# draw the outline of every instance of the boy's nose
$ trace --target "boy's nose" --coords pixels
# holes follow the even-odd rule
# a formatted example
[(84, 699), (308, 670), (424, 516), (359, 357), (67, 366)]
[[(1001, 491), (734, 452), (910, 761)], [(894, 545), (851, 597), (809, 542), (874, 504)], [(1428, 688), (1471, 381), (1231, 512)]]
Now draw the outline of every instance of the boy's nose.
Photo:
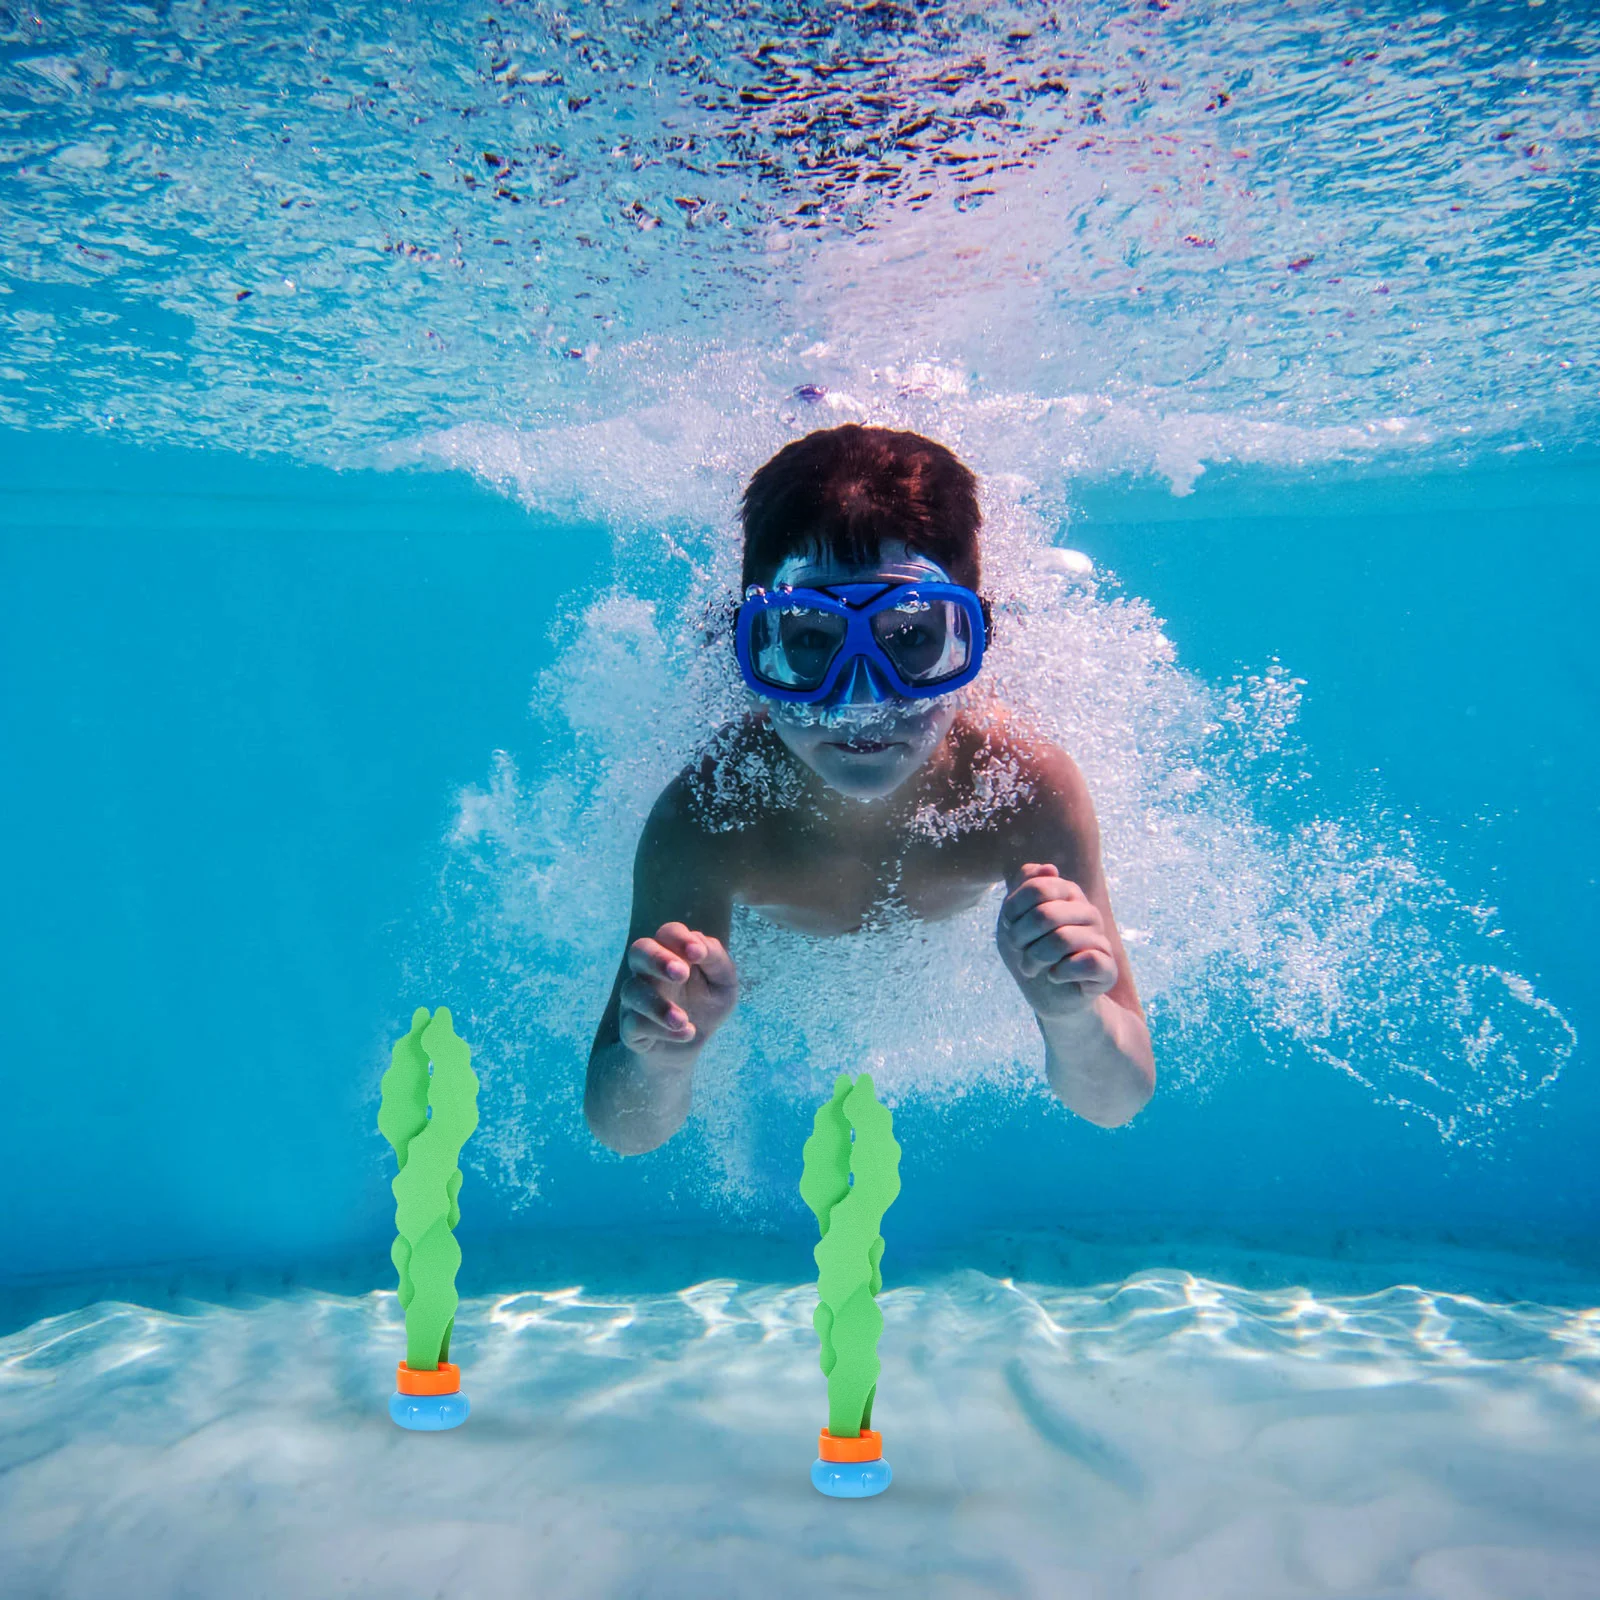
[(868, 705), (881, 704), (890, 698), (890, 688), (882, 682), (869, 661), (864, 656), (856, 656), (830, 698), (830, 703), (837, 705)]

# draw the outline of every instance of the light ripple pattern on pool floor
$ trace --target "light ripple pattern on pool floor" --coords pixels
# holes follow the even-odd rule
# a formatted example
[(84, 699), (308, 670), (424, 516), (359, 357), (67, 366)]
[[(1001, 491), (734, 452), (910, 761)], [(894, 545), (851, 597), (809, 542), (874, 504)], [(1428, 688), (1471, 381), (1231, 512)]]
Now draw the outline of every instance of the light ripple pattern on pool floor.
[(714, 1280), (636, 1299), (569, 1286), (464, 1302), (456, 1340), (474, 1416), (458, 1435), (414, 1437), (392, 1428), (383, 1406), (403, 1332), (394, 1295), (304, 1295), (173, 1315), (112, 1303), (42, 1322), (0, 1342), (0, 1564), (12, 1600), (139, 1600), (177, 1595), (540, 1596), (1016, 1596), (1104, 1600), (1286, 1600), (1592, 1600), (1600, 1578), (1600, 1311), (1525, 1303), (1501, 1304), (1404, 1285), (1361, 1296), (1254, 1291), (1164, 1270), (1085, 1291), (962, 1273), (887, 1292), (881, 1418), (896, 1484), (879, 1504), (837, 1506), (817, 1499), (807, 1476), (824, 1395), (810, 1322), (813, 1288)]

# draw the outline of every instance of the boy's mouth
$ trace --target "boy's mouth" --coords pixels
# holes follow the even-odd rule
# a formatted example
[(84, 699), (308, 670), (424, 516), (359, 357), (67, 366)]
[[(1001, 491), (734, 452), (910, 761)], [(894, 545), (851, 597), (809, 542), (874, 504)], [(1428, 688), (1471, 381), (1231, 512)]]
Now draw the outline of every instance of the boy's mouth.
[(890, 748), (890, 742), (863, 737), (853, 737), (846, 740), (826, 741), (830, 746), (849, 754), (858, 755), (878, 753)]

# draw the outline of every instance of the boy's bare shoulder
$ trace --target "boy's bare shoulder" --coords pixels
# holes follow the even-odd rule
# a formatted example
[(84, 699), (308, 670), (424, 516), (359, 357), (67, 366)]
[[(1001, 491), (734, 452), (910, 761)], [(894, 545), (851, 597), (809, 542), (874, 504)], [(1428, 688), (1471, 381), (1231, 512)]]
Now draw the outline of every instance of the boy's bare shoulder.
[(998, 713), (980, 721), (963, 719), (956, 729), (963, 756), (964, 780), (974, 791), (991, 796), (994, 832), (1005, 842), (1008, 853), (1046, 860), (1061, 856), (1075, 859), (1098, 850), (1098, 832), (1093, 803), (1081, 768), (1065, 750)]
[(962, 717), (954, 730), (965, 757), (963, 764), (975, 778), (987, 769), (1001, 768), (1014, 775), (1023, 807), (1059, 810), (1063, 805), (1075, 808), (1090, 804), (1087, 784), (1079, 767), (1068, 753), (1055, 744), (1023, 728), (1004, 714), (993, 714), (980, 720)]
[(762, 720), (752, 717), (718, 728), (698, 758), (667, 784), (651, 813), (650, 825), (662, 837), (708, 849), (718, 842), (731, 845), (733, 837), (758, 827), (773, 812), (792, 808), (801, 798), (791, 764), (780, 760), (781, 748)]

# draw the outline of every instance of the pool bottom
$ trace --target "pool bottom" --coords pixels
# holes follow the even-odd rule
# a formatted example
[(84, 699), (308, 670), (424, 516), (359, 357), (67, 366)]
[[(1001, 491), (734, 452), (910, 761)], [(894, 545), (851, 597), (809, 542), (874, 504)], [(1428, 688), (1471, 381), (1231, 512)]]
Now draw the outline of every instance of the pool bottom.
[(464, 1302), (452, 1350), (474, 1399), (470, 1421), (447, 1434), (407, 1434), (387, 1416), (401, 1331), (395, 1297), (308, 1294), (180, 1316), (111, 1304), (44, 1321), (0, 1342), (0, 1564), (9, 1597), (369, 1596), (1016, 1596), (1207, 1600), (1337, 1595), (1382, 1600), (1589, 1600), (1600, 1584), (1600, 1312), (1491, 1302), (1408, 1287), (1360, 1297), (1246, 1290), (1163, 1271), (1090, 1290), (1051, 1289), (961, 1272), (885, 1294), (884, 1370), (874, 1419), (896, 1468), (887, 1493), (861, 1501), (823, 1499), (809, 1482), (825, 1400), (811, 1324), (812, 1288), (708, 1281), (669, 1294), (598, 1296), (573, 1288)]

